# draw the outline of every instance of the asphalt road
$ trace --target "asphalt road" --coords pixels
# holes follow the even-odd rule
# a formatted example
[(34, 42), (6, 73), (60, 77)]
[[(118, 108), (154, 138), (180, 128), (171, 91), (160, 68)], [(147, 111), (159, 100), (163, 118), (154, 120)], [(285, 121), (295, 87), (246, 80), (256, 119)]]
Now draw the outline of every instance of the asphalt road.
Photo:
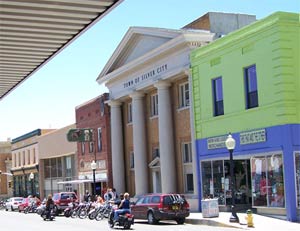
[[(23, 214), (23, 213), (0, 210), (0, 230), (3, 231), (86, 231), (101, 231), (112, 230), (108, 225), (107, 220), (98, 221), (86, 219), (72, 218), (67, 218), (62, 216), (56, 217), (55, 221), (44, 221), (39, 215), (35, 214)], [(200, 225), (194, 225), (190, 224), (178, 225), (174, 222), (160, 222), (159, 225), (150, 225), (145, 221), (140, 220), (136, 220), (135, 224), (132, 226), (131, 230), (152, 231), (154, 230), (157, 231), (163, 230), (168, 231), (182, 231), (186, 230), (191, 231), (218, 231), (236, 231), (236, 228), (230, 228), (216, 227)]]

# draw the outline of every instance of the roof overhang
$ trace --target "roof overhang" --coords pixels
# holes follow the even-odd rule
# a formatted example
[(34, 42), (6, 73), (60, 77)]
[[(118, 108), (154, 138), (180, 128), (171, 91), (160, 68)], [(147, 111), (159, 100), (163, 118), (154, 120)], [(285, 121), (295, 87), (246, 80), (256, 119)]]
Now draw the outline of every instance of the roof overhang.
[(21, 83), (32, 75), (88, 29), (123, 1), (124, 0), (22, 0), (1, 0), (0, 7), (0, 101)]

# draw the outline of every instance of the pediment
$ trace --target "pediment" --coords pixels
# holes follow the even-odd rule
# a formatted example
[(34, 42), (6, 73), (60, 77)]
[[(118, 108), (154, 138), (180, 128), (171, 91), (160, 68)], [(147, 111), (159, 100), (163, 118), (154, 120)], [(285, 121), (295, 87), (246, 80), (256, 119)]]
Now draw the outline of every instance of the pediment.
[(116, 49), (108, 62), (100, 74), (98, 78), (100, 78), (117, 69), (129, 63), (155, 49), (161, 46), (165, 43), (176, 37), (182, 33), (180, 30), (165, 29), (148, 27), (131, 27), (127, 32)]

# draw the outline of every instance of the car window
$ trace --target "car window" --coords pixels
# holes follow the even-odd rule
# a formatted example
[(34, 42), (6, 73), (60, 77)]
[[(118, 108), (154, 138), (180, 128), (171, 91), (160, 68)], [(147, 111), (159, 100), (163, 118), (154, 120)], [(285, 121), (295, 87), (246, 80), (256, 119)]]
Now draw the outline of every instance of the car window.
[(166, 196), (164, 196), (163, 199), (163, 204), (168, 205), (172, 204), (172, 198), (168, 195)]
[(144, 199), (144, 197), (140, 197), (136, 202), (135, 204), (138, 205), (142, 204)]
[(15, 201), (22, 202), (24, 200), (21, 198), (16, 198)]
[(160, 196), (153, 196), (151, 200), (151, 203), (160, 203)]
[(150, 203), (150, 199), (152, 199), (148, 196), (144, 198), (143, 203), (144, 204), (149, 204)]
[(59, 198), (59, 194), (54, 194), (53, 198), (54, 200), (58, 200)]
[(61, 194), (61, 199), (63, 200), (68, 199), (69, 195), (67, 194)]

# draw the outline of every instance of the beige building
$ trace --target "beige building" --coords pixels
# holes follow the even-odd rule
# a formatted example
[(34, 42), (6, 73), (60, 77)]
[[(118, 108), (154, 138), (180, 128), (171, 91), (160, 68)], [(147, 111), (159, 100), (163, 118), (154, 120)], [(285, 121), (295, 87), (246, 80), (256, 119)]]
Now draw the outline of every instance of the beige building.
[(38, 143), (37, 139), (38, 137), (51, 131), (54, 129), (37, 129), (33, 131), (25, 134), (12, 140), (12, 162), (11, 171), (13, 175), (13, 182), (14, 196), (26, 196), (30, 195), (35, 194), (39, 195), (39, 154)]
[(12, 196), (13, 193), (12, 188), (12, 174), (10, 173), (11, 165), (11, 144), (10, 140), (6, 141), (1, 141), (0, 144), (0, 198), (3, 198)]
[(111, 125), (112, 163), (114, 187), (121, 192), (126, 190), (135, 195), (152, 192), (161, 192), (166, 193), (173, 192), (184, 193), (190, 202), (192, 210), (198, 210), (197, 189), (197, 177), (195, 157), (193, 117), (190, 87), (191, 83), (190, 62), (189, 55), (191, 50), (197, 47), (203, 46), (227, 33), (253, 21), (256, 17), (231, 14), (215, 13), (208, 13), (180, 30), (142, 27), (131, 27), (125, 35), (99, 76), (97, 80), (99, 84), (105, 83), (110, 92), (110, 99), (108, 103), (111, 108)]
[(38, 137), (37, 141), (38, 145), (39, 159), (39, 170), (40, 194), (42, 199), (50, 193), (52, 194), (56, 192), (65, 191), (78, 191), (78, 184), (75, 179), (78, 179), (77, 158), (77, 142), (69, 142), (67, 139), (67, 134), (70, 129), (76, 128), (76, 124), (74, 124), (55, 130), (44, 135)]

